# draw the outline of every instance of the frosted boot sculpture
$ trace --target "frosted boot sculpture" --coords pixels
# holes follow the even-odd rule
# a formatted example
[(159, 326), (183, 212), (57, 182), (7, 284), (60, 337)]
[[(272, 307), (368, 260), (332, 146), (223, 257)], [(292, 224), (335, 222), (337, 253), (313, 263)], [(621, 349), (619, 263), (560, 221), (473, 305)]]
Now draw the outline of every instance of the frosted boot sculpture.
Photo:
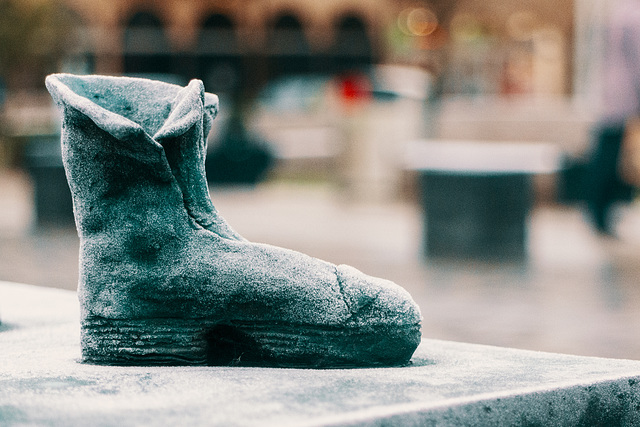
[(228, 226), (211, 203), (204, 173), (205, 139), (217, 110), (217, 97), (205, 93), (202, 82), (194, 80), (186, 88), (145, 79), (57, 74), (47, 77), (47, 87), (63, 114), (62, 137), (63, 159), (73, 198), (75, 219), (80, 241), (80, 274), (78, 291), (81, 308), (81, 344), (83, 361), (100, 364), (141, 365), (185, 365), (189, 364), (312, 367), (378, 366), (407, 364), (420, 341), (420, 311), (407, 292), (389, 281), (370, 277), (349, 266), (338, 266), (289, 250), (246, 241)]

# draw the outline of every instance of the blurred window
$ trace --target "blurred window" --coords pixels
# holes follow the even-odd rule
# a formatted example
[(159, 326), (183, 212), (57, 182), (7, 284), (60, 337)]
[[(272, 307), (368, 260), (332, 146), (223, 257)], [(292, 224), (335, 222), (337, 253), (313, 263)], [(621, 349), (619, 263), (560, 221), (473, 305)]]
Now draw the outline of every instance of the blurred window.
[(132, 16), (125, 28), (124, 41), (124, 72), (127, 74), (147, 74), (156, 73), (167, 74), (172, 72), (172, 58), (168, 41), (166, 37), (162, 22), (153, 13), (147, 12), (139, 12)]
[(341, 72), (358, 70), (369, 67), (374, 61), (373, 49), (367, 33), (367, 29), (365, 24), (358, 16), (345, 16), (336, 24), (336, 38), (332, 50), (332, 55), (335, 69), (334, 72)]
[(268, 50), (270, 57), (270, 77), (274, 78), (286, 75), (299, 74), (305, 74), (311, 72), (310, 58), (311, 54), (309, 45), (304, 33), (302, 24), (296, 17), (290, 14), (284, 14), (275, 20), (270, 32), (268, 39)]
[(220, 14), (212, 14), (204, 20), (198, 39), (197, 46), (198, 75), (204, 82), (207, 90), (220, 94), (234, 95), (241, 85), (241, 73), (242, 63), (233, 21), (227, 16)]

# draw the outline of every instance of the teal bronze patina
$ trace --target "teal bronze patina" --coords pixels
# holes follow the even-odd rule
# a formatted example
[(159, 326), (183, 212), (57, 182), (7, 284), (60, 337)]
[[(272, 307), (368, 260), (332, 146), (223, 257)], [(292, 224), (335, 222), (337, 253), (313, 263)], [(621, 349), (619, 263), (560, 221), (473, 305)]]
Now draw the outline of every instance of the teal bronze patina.
[(407, 292), (392, 282), (367, 276), (347, 265), (335, 265), (286, 249), (249, 242), (233, 230), (218, 213), (210, 200), (204, 169), (206, 138), (218, 108), (217, 96), (205, 93), (202, 82), (195, 80), (185, 87), (136, 78), (57, 74), (47, 77), (46, 86), (62, 112), (62, 150), (65, 169), (73, 197), (75, 221), (80, 239), (80, 273), (78, 293), (81, 307), (81, 342), (83, 361), (96, 364), (167, 365), (186, 364), (333, 367), (403, 365), (407, 364), (420, 341), (420, 311)]

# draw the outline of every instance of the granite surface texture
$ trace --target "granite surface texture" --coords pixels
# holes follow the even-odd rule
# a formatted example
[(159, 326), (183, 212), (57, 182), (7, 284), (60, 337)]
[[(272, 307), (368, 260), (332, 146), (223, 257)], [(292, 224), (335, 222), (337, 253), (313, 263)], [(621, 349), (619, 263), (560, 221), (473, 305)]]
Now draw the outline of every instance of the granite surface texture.
[(500, 426), (504, 425), (631, 426), (640, 424), (640, 361), (580, 357), (424, 339), (412, 359), (412, 365), (399, 368), (337, 369), (327, 370), (235, 367), (132, 367), (100, 366), (80, 363), (78, 303), (75, 292), (4, 282), (0, 282), (0, 309), (4, 319), (0, 334), (0, 425), (78, 426), (85, 425), (105, 426), (168, 425), (261, 426), (395, 425), (402, 426)]

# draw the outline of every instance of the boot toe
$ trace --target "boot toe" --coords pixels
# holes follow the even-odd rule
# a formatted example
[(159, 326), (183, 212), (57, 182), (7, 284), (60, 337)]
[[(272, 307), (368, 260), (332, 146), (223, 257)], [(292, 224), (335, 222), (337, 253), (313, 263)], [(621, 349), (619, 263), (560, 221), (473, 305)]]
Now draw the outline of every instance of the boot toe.
[(355, 327), (370, 326), (391, 326), (404, 327), (419, 326), (421, 319), (421, 314), (419, 308), (405, 289), (388, 280), (369, 276), (348, 265), (339, 265), (337, 269), (338, 280), (346, 303), (351, 313), (348, 323)]

